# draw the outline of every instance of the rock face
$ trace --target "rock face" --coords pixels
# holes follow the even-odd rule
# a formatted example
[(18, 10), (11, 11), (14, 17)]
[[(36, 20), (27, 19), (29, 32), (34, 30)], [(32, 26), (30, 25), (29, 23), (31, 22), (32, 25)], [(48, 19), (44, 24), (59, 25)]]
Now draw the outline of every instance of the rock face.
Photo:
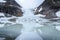
[(60, 5), (60, 0), (47, 0), (45, 1), (49, 2), (50, 5), (59, 7)]
[[(60, 1), (59, 0), (56, 0), (57, 2), (55, 2), (55, 0), (45, 0), (43, 3), (37, 7), (37, 9), (35, 10), (35, 16), (36, 14), (42, 14), (42, 15), (46, 15), (45, 18), (49, 18), (50, 19), (50, 18), (56, 18), (57, 16), (56, 16), (56, 12), (59, 11), (60, 8)], [(59, 3), (58, 2), (59, 2)], [(55, 3), (55, 4), (54, 4)], [(58, 5), (57, 4), (58, 4)], [(42, 8), (42, 9), (41, 8)]]
[(17, 16), (22, 16), (23, 12), (22, 13), (21, 6), (18, 4), (17, 4), (15, 0), (4, 0), (7, 2), (2, 2), (4, 3), (0, 2), (0, 12), (4, 13), (6, 17), (7, 16), (9, 15), (7, 14)]

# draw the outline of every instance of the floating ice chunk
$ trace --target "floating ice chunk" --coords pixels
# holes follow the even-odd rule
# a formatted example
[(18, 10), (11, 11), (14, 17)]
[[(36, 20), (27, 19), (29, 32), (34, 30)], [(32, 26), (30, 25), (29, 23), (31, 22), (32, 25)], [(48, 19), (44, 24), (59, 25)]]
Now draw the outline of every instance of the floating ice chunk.
[(60, 16), (60, 12), (59, 10), (56, 14), (59, 18)]
[(2, 26), (3, 28), (5, 24), (0, 24), (0, 29)]
[(5, 16), (4, 13), (0, 13), (0, 16)]
[(60, 31), (60, 26), (56, 26), (56, 29)]

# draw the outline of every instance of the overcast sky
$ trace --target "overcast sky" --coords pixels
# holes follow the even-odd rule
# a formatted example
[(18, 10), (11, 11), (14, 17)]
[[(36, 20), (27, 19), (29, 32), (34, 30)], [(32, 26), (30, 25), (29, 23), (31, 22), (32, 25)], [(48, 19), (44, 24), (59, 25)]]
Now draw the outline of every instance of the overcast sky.
[(40, 5), (44, 0), (16, 0), (16, 2), (22, 6), (24, 8), (28, 9), (32, 9)]

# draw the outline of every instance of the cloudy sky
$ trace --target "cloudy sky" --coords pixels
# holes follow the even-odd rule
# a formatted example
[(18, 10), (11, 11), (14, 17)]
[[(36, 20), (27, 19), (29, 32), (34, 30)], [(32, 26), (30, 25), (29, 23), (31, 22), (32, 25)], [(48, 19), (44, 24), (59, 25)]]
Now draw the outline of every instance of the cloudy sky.
[(42, 0), (17, 0), (15, 1), (23, 7), (23, 8), (30, 9), (34, 8), (40, 5), (44, 0), (40, 1)]

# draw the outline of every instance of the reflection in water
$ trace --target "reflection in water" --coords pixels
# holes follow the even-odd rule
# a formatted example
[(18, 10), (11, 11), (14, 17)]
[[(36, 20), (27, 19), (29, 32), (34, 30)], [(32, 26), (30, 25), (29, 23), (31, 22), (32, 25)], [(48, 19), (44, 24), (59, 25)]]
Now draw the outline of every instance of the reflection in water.
[[(60, 27), (60, 24), (59, 21), (55, 21), (53, 20), (53, 21), (49, 21), (48, 19), (44, 19), (34, 15), (33, 15), (33, 12), (31, 10), (26, 10), (26, 12), (24, 14), (27, 14), (22, 17), (0, 18), (0, 25), (1, 25), (0, 34), (2, 34), (3, 32), (4, 36), (8, 35), (7, 36), (9, 36), (13, 38), (13, 37), (17, 37), (15, 40), (60, 40), (60, 30), (59, 27)], [(29, 16), (28, 13), (32, 13)], [(22, 27), (21, 25), (23, 25)], [(6, 29), (6, 28), (8, 28)], [(1, 32), (1, 31), (3, 31)], [(27, 15), (27, 16), (26, 15)], [(22, 29), (21, 29), (22, 28)], [(16, 33), (16, 34), (15, 33)], [(2, 36), (2, 35), (1, 36)], [(18, 36), (18, 37), (17, 36)]]
[(6, 25), (5, 23), (3, 27), (0, 27), (0, 39), (3, 40), (14, 40), (17, 36), (21, 34), (21, 29), (23, 28), (22, 24), (16, 24), (6, 23)]
[[(60, 40), (60, 30), (59, 30), (55, 28), (59, 25), (54, 24), (50, 24), (52, 23), (48, 24), (44, 23), (46, 24), (42, 26), (44, 27), (40, 27), (36, 29), (38, 34), (45, 40)], [(41, 32), (40, 33), (40, 31), (41, 31)]]

